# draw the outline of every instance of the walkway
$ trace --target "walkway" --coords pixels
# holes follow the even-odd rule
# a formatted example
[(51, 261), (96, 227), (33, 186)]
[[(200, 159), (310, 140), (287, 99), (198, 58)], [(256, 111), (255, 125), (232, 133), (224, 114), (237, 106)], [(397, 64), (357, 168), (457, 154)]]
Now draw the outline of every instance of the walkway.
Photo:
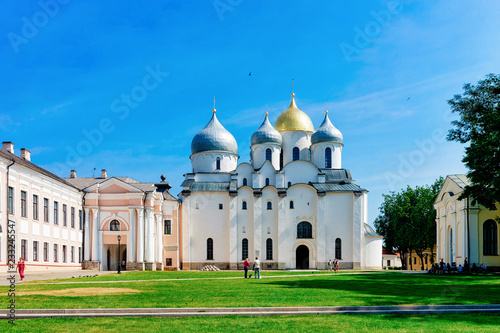
[[(36, 309), (16, 310), (15, 315), (16, 319), (44, 318), (67, 317), (179, 317), (202, 316), (224, 316), (228, 315), (249, 316), (303, 315), (323, 315), (346, 314), (449, 314), (481, 312), (482, 313), (500, 313), (500, 304), (493, 305), (430, 305), (408, 306), (347, 306), (325, 307), (286, 307), (222, 308), (140, 308), (118, 309)], [(0, 310), (0, 317), (7, 318), (10, 310)]]

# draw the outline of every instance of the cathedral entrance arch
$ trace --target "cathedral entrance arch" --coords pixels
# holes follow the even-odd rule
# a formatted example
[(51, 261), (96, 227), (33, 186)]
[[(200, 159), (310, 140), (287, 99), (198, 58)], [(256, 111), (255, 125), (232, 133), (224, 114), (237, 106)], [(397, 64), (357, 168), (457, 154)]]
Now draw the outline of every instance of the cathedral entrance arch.
[(309, 269), (309, 248), (305, 245), (299, 245), (296, 250), (296, 269)]

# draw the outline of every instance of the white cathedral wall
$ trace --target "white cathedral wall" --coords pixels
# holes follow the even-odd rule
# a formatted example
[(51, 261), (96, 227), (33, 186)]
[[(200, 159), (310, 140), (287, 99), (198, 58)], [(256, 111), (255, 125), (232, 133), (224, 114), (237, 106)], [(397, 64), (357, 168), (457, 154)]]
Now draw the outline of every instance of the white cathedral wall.
[(251, 145), (252, 155), (252, 163), (255, 169), (260, 169), (266, 160), (266, 150), (270, 148), (272, 152), (271, 159), (271, 163), (276, 170), (280, 170), (280, 159), (281, 147), (277, 145), (267, 144), (261, 144), (257, 145)]
[(238, 186), (239, 187), (243, 186), (243, 179), (246, 178), (247, 180), (247, 185), (250, 186), (252, 185), (252, 173), (254, 173), (254, 170), (252, 166), (248, 163), (243, 163), (239, 164), (235, 172), (237, 174)]
[(307, 161), (309, 154), (309, 150), (311, 143), (311, 133), (306, 132), (302, 131), (284, 131), (279, 133), (282, 135), (283, 161), (283, 165), (285, 165), (293, 160), (293, 148), (298, 146), (300, 153), (300, 160)]
[[(233, 172), (236, 168), (238, 159), (237, 155), (224, 152), (204, 152), (191, 155), (192, 167), (194, 173), (203, 172)], [(220, 158), (220, 170), (216, 170), (216, 164), (217, 158)]]
[(295, 161), (288, 164), (284, 167), (282, 172), (285, 174), (285, 185), (290, 181), (292, 185), (299, 183), (307, 184), (311, 181), (315, 182), (318, 178), (318, 174), (319, 170), (315, 165), (309, 162), (305, 161)]
[(319, 143), (311, 146), (312, 162), (319, 168), (326, 168), (325, 161), (325, 151), (327, 147), (331, 148), (332, 152), (332, 169), (341, 169), (341, 154), (342, 146), (338, 144), (330, 143)]
[(363, 237), (363, 261), (361, 267), (363, 269), (382, 269), (382, 247), (383, 237)]

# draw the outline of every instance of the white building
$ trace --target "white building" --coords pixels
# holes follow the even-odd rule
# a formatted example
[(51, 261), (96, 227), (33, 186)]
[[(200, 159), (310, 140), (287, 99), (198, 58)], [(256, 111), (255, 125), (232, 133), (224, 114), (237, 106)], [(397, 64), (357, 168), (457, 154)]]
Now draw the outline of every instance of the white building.
[(470, 183), (466, 175), (451, 175), (447, 176), (434, 204), (436, 212), (437, 252), (437, 261), (443, 259), (445, 263), (455, 263), (462, 266), (467, 256), (469, 265), (485, 263), (489, 269), (500, 269), (499, 246), (500, 241), (497, 220), (500, 215), (499, 209), (492, 211), (479, 205), (472, 205), (472, 199), (458, 200), (464, 189)]
[[(6, 271), (8, 259), (17, 263), (20, 257), (24, 258), (30, 270), (50, 268), (52, 269), (77, 268), (81, 267), (83, 252), (82, 241), (83, 237), (82, 204), (82, 192), (63, 179), (32, 163), (30, 157), (30, 151), (22, 148), (20, 156), (14, 155), (14, 144), (10, 142), (3, 142), (3, 147), (0, 151), (0, 261), (2, 271)], [(8, 250), (14, 250), (8, 243), (7, 234), (12, 240), (15, 248), (15, 257), (7, 257), (14, 254)]]
[(244, 258), (260, 257), (264, 268), (282, 269), (309, 268), (325, 269), (330, 259), (339, 258), (341, 268), (381, 268), (382, 256), (382, 237), (377, 235), (367, 224), (367, 191), (354, 183), (349, 170), (341, 168), (341, 156), (343, 145), (343, 137), (340, 131), (331, 124), (327, 113), (323, 122), (316, 131), (308, 115), (297, 108), (293, 95), (288, 109), (279, 116), (273, 128), (266, 115), (260, 128), (251, 137), (251, 163), (238, 163), (238, 150), (236, 140), (218, 121), (214, 108), (212, 118), (205, 128), (194, 137), (192, 143), (192, 172), (185, 175), (181, 193), (182, 209), (181, 261), (184, 269), (197, 269), (208, 264), (234, 269), (241, 266)]

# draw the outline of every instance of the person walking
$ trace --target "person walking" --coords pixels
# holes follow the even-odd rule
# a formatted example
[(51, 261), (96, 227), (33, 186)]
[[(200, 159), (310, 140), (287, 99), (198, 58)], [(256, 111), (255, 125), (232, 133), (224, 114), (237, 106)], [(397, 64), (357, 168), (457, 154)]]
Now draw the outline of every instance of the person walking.
[(253, 266), (255, 276), (254, 274), (254, 276), (256, 279), (260, 279), (260, 260), (259, 262), (258, 257), (256, 257)]
[(332, 271), (332, 260), (330, 259), (328, 263), (328, 271)]
[(243, 277), (247, 278), (249, 268), (250, 264), (248, 260), (248, 259), (247, 257), (243, 264), (244, 268), (245, 276)]
[(17, 265), (17, 269), (19, 273), (21, 279), (20, 282), (22, 282), (24, 281), (25, 273), (24, 275), (25, 267), (25, 262), (23, 258), (19, 258), (18, 264)]

